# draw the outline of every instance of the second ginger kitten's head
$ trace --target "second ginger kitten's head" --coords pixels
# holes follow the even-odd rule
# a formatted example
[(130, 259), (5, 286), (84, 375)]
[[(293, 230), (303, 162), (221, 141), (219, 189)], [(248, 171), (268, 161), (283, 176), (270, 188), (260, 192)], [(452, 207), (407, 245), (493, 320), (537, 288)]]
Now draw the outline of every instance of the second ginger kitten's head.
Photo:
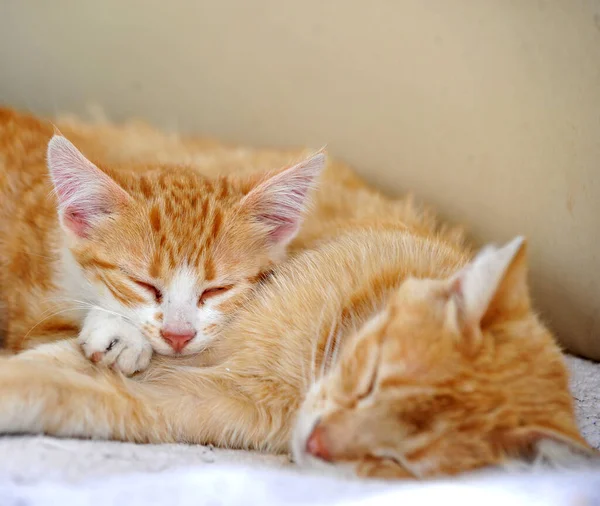
[(532, 313), (526, 279), (525, 247), (522, 239), (516, 239), (502, 249), (486, 248), (469, 264), (449, 280), (407, 279), (392, 296), (387, 307), (364, 327), (342, 352), (339, 362), (309, 393), (299, 415), (293, 442), (294, 455), (302, 463), (324, 462), (349, 468), (360, 475), (386, 478), (425, 477), (450, 474), (522, 460), (572, 461), (574, 455), (591, 453), (576, 426), (566, 370), (561, 354), (549, 333)]
[(139, 327), (157, 352), (163, 354), (194, 353), (202, 350), (219, 329), (220, 324), (235, 308), (243, 293), (283, 257), (287, 245), (297, 233), (313, 187), (324, 165), (324, 155), (320, 153), (288, 169), (243, 180), (232, 178), (207, 179), (191, 169), (151, 167), (141, 172), (102, 170), (88, 160), (65, 137), (55, 136), (48, 145), (48, 165), (55, 188), (61, 225), (66, 232), (71, 253), (95, 291), (98, 306), (123, 315)]

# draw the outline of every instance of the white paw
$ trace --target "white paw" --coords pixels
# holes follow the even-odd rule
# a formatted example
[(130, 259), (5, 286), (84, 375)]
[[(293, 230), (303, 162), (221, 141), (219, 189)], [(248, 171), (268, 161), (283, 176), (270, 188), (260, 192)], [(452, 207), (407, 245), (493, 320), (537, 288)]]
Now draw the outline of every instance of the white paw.
[(86, 357), (97, 364), (111, 367), (127, 375), (131, 375), (148, 367), (152, 354), (152, 347), (140, 331), (133, 325), (121, 317), (103, 311), (92, 309), (87, 315), (80, 333), (78, 340)]

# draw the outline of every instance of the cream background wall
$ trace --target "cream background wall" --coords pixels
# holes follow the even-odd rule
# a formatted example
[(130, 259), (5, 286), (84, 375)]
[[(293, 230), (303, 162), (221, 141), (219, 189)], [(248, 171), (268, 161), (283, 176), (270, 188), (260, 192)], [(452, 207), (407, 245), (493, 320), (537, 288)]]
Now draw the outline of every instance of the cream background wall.
[(0, 4), (0, 102), (42, 113), (81, 112), (90, 101), (101, 104), (114, 119), (139, 115), (161, 126), (217, 135), (230, 140), (266, 145), (328, 144), (332, 153), (352, 163), (368, 180), (394, 195), (413, 188), (419, 196), (436, 205), (448, 219), (470, 224), (477, 240), (504, 241), (519, 233), (530, 237), (534, 294), (545, 318), (572, 350), (600, 359), (600, 0), (374, 0), (369, 2), (354, 0), (170, 0), (3, 0)]

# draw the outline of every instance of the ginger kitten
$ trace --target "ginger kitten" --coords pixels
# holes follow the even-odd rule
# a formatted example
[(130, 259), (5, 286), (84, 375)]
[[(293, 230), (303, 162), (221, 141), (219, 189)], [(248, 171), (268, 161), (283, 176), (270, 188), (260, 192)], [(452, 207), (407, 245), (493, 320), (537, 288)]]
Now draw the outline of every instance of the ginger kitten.
[(325, 161), (321, 152), (290, 168), (270, 173), (263, 172), (247, 177), (206, 177), (186, 166), (155, 164), (98, 165), (91, 162), (67, 138), (53, 134), (50, 124), (7, 110), (0, 111), (0, 319), (4, 347), (17, 352), (45, 341), (77, 335), (87, 357), (103, 365), (112, 365), (128, 375), (146, 368), (153, 350), (164, 355), (182, 355), (200, 352), (234, 311), (243, 294), (283, 258), (287, 247), (298, 231), (309, 197)]
[(593, 454), (577, 430), (564, 360), (553, 338), (533, 312), (528, 292), (525, 243), (519, 238), (501, 248), (488, 247), (475, 256), (442, 233), (424, 236), (407, 231), (404, 224), (367, 227), (356, 227), (275, 267), (271, 277), (248, 293), (243, 306), (202, 355), (182, 357), (155, 356), (147, 370), (130, 378), (93, 365), (82, 356), (73, 340), (43, 346), (0, 362), (0, 433), (43, 433), (60, 436), (105, 438), (138, 442), (183, 442), (284, 452), (291, 448), (297, 463), (363, 476), (386, 478), (425, 478), (520, 462), (544, 460), (556, 465), (568, 464), (579, 457)]

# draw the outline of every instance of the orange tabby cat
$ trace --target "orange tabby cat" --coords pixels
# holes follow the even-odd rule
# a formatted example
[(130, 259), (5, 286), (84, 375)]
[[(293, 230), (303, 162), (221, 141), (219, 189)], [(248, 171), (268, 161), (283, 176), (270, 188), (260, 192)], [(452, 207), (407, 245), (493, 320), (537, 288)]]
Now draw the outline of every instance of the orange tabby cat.
[(2, 331), (5, 347), (17, 351), (41, 342), (78, 334), (85, 354), (96, 362), (113, 366), (128, 374), (146, 368), (153, 349), (160, 354), (187, 354), (200, 352), (226, 319), (230, 317), (242, 295), (283, 258), (287, 246), (297, 232), (313, 186), (324, 164), (324, 154), (318, 154), (286, 170), (244, 177), (205, 177), (192, 168), (154, 163), (96, 166), (63, 136), (53, 136), (50, 124), (7, 110), (0, 110), (0, 299)]
[(310, 465), (319, 463), (335, 470), (385, 478), (430, 477), (508, 463), (514, 460), (546, 459), (557, 464), (568, 463), (575, 454), (592, 452), (577, 431), (564, 361), (552, 337), (532, 311), (527, 287), (525, 244), (518, 238), (502, 248), (486, 248), (470, 261), (470, 252), (442, 235), (422, 236), (396, 226), (374, 224), (342, 234), (276, 267), (271, 276), (249, 293), (243, 307), (201, 355), (176, 358), (156, 355), (146, 371), (130, 378), (93, 365), (81, 355), (74, 340), (51, 344), (0, 361), (0, 433), (44, 433), (60, 436), (106, 438), (139, 442), (187, 442), (284, 452), (291, 447), (297, 463)]
[[(518, 240), (501, 249), (486, 249), (469, 263), (470, 251), (461, 244), (461, 234), (452, 230), (436, 232), (436, 220), (405, 202), (384, 200), (343, 169), (324, 173), (324, 187), (295, 242), (297, 250), (307, 249), (239, 298), (241, 308), (206, 343), (208, 351), (199, 356), (155, 357), (148, 370), (129, 379), (86, 361), (73, 340), (46, 345), (0, 362), (0, 432), (44, 432), (57, 435), (108, 438), (144, 442), (197, 442), (281, 452), (292, 446), (297, 462), (309, 464), (321, 462), (366, 476), (399, 477), (446, 474), (538, 455), (561, 463), (575, 451), (589, 450), (576, 429), (563, 359), (551, 336), (532, 313), (527, 288), (524, 244)], [(187, 163), (208, 175), (216, 166), (223, 172), (250, 172), (286, 154), (228, 149), (213, 143), (166, 136), (141, 126), (88, 126), (71, 122), (59, 125), (89, 156), (113, 163)], [(39, 247), (28, 250), (27, 261), (37, 265), (33, 255), (48, 253)], [(17, 144), (25, 146), (37, 137), (28, 133)], [(40, 166), (43, 160), (39, 153), (31, 159)]]

